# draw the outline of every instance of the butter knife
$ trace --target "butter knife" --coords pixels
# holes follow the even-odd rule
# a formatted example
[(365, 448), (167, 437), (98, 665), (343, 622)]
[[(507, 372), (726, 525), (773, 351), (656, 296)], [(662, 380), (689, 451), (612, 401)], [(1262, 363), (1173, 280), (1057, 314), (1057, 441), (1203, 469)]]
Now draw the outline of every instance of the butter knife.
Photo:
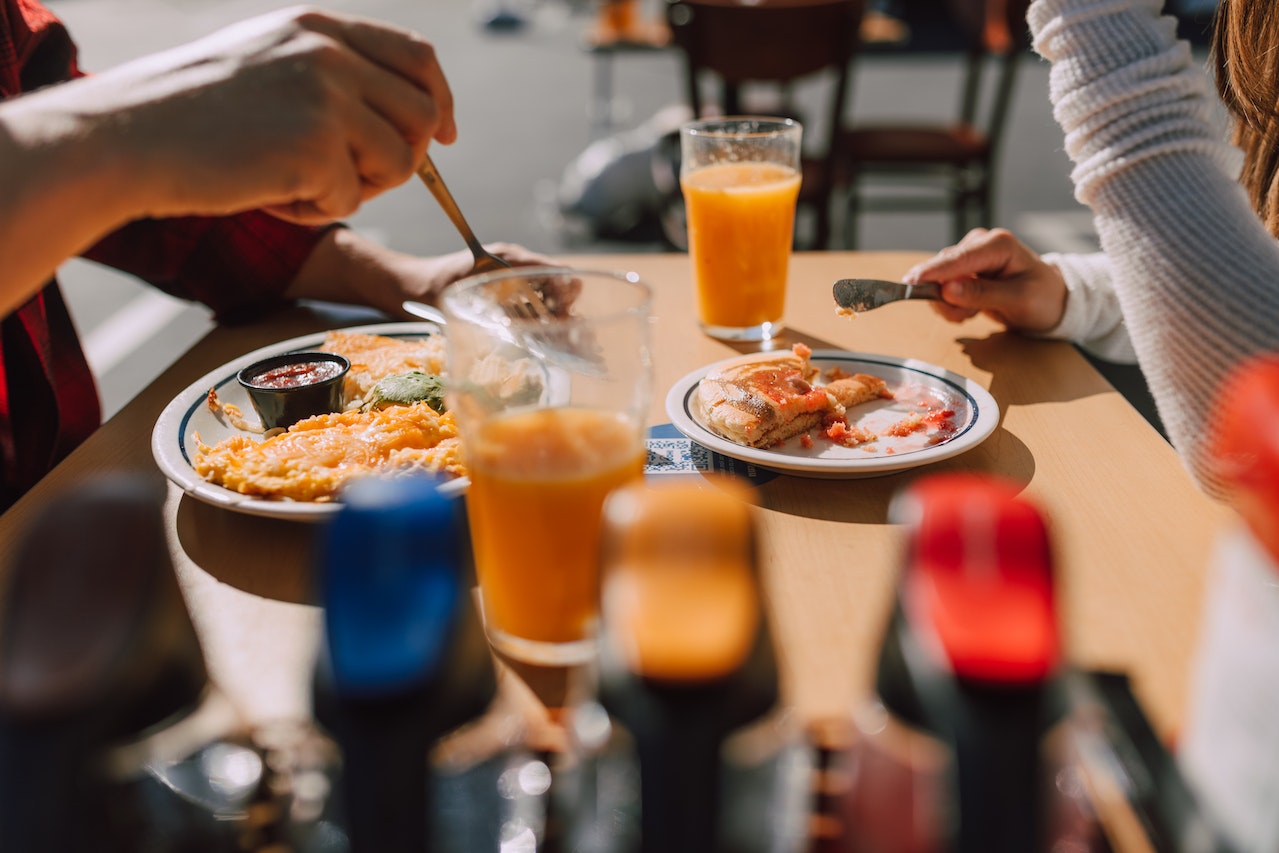
[(933, 282), (922, 282), (914, 285), (891, 281), (870, 279), (843, 279), (835, 282), (833, 286), (833, 293), (835, 301), (840, 308), (858, 312), (868, 311), (892, 302), (908, 299), (919, 299), (940, 300), (940, 284)]

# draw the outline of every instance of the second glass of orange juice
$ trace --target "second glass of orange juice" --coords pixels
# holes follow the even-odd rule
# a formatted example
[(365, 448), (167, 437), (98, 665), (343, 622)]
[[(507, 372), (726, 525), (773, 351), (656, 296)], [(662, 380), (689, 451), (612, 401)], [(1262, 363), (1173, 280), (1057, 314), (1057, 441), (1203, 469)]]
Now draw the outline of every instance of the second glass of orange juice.
[(681, 127), (681, 161), (680, 180), (686, 208), (689, 251), (693, 267), (699, 321), (704, 332), (714, 337), (731, 340), (768, 340), (781, 330), (801, 173), (802, 125), (791, 119), (742, 116), (693, 121)]
[[(635, 274), (550, 268), (522, 268), (470, 277), (447, 288), (441, 302), (448, 319), (448, 406), (458, 420), (470, 482), (466, 500), (486, 629), (494, 647), (513, 658), (543, 665), (572, 665), (594, 656), (598, 615), (600, 514), (606, 497), (617, 487), (641, 479), (645, 453), (644, 432), (651, 397), (652, 371), (649, 345), (650, 289)], [(539, 317), (529, 308), (529, 299), (543, 301), (547, 311)]]

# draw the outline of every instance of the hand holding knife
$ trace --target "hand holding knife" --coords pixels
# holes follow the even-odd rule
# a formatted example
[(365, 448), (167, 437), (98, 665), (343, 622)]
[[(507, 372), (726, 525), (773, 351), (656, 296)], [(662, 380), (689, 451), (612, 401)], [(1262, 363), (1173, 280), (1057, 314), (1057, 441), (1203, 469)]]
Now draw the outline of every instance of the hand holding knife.
[(833, 294), (835, 301), (840, 308), (857, 313), (872, 310), (892, 302), (908, 299), (917, 299), (940, 300), (940, 284), (936, 282), (921, 282), (916, 284), (870, 279), (840, 279), (833, 284)]

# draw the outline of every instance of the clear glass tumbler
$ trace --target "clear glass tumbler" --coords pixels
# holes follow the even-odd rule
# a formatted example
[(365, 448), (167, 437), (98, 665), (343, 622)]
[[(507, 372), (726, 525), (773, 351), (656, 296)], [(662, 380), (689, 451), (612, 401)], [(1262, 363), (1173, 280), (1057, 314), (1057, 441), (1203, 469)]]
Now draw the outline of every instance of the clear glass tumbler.
[(699, 321), (705, 334), (727, 340), (765, 340), (774, 337), (782, 327), (789, 265), (794, 236), (796, 204), (801, 182), (802, 124), (790, 119), (763, 117), (728, 117), (691, 122), (681, 127), (681, 183), (687, 217), (689, 251), (692, 263)]
[(516, 659), (542, 665), (573, 665), (593, 658), (598, 617), (600, 511), (611, 490), (642, 477), (645, 426), (652, 393), (650, 342), (650, 289), (636, 274), (551, 268), (521, 268), (471, 277), (448, 287), (441, 300), (448, 322), (448, 406), (458, 420), (470, 482), (466, 502), (487, 633), (496, 649)]

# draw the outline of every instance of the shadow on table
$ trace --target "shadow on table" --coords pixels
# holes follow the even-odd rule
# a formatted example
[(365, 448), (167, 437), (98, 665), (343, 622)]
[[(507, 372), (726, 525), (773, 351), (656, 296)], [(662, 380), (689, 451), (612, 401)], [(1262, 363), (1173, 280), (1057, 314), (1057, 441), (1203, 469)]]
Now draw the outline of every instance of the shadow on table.
[[(983, 339), (960, 339), (965, 352), (975, 366), (990, 373), (992, 378), (989, 390), (1002, 407), (1011, 404), (1030, 404), (1048, 402), (1063, 402), (1113, 390), (1117, 391), (1166, 439), (1166, 433), (1141, 369), (1136, 365), (1114, 363), (1099, 359), (1066, 342), (1030, 339), (1012, 332), (999, 332)], [(1101, 381), (1085, 376), (1070, 377), (1054, 369), (1061, 364), (1061, 359), (1040, 359), (1046, 368), (1040, 380), (1033, 386), (1004, 387), (1000, 380), (1002, 366), (1031, 356), (1029, 348), (1045, 346), (1070, 347), (1099, 374)]]
[[(251, 516), (203, 503), (188, 496), (182, 496), (176, 515), (176, 532), (182, 549), (194, 564), (217, 580), (249, 594), (288, 603), (311, 604), (315, 601), (311, 580), (315, 541), (319, 525)], [(252, 549), (243, 543), (254, 542)]]
[(921, 477), (945, 473), (965, 472), (1002, 477), (1024, 485), (1034, 477), (1035, 461), (1030, 449), (1012, 433), (1000, 426), (981, 445), (952, 458), (881, 476), (840, 479), (825, 479), (782, 476), (757, 488), (763, 509), (819, 520), (855, 524), (887, 524), (888, 507), (894, 496)]

